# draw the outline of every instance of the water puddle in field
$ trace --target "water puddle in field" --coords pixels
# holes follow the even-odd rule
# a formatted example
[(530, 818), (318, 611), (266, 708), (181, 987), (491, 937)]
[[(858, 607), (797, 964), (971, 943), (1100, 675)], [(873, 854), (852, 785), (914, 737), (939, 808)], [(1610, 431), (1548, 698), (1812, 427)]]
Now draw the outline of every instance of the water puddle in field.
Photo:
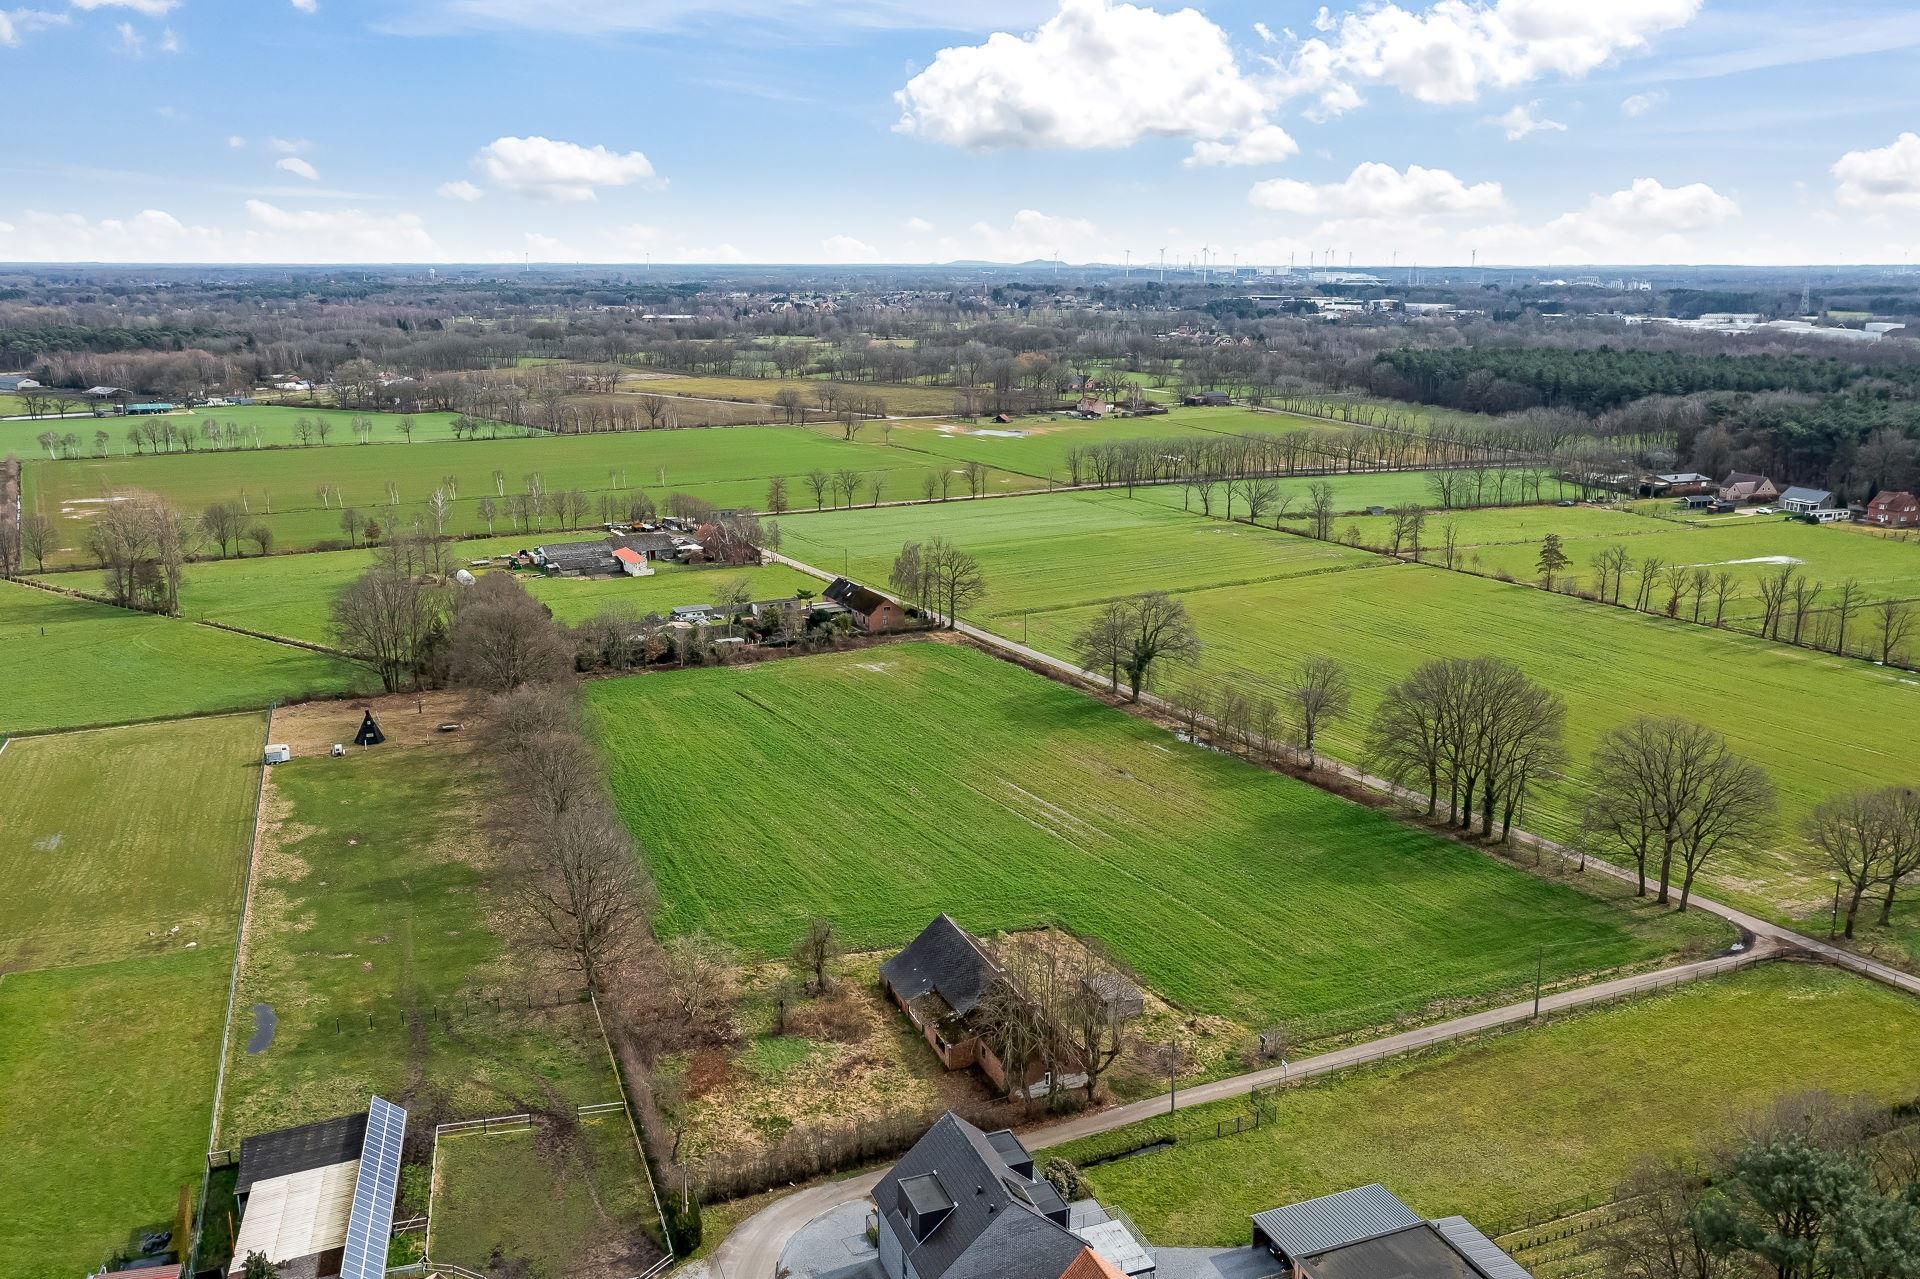
[(982, 429), (976, 429), (968, 433), (973, 435), (1003, 438), (1027, 438), (1027, 432), (1016, 430)]
[(277, 1016), (270, 1004), (256, 1003), (251, 1006), (255, 1025), (246, 1047), (247, 1054), (259, 1054), (272, 1044), (277, 1027)]

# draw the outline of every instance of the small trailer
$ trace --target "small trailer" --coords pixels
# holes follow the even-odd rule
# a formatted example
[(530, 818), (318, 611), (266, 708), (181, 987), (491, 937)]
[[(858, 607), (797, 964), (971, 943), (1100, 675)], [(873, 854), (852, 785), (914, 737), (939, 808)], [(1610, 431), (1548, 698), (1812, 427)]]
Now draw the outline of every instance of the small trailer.
[(278, 764), (290, 761), (291, 757), (291, 751), (290, 746), (283, 744), (270, 744), (265, 748), (264, 762), (268, 765)]

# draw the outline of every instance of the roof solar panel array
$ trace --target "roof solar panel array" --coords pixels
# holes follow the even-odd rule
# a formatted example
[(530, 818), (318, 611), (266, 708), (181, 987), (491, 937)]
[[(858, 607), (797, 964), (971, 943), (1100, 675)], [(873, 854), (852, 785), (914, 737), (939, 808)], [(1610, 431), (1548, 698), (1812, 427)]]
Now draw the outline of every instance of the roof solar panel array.
[(406, 1111), (376, 1096), (371, 1101), (366, 1132), (349, 1221), (341, 1279), (384, 1279), (406, 1122)]

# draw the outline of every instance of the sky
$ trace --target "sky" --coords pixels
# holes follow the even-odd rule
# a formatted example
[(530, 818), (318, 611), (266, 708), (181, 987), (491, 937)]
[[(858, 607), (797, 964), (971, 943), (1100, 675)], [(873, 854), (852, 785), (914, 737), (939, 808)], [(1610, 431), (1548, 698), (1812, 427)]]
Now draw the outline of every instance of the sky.
[(0, 261), (210, 262), (913, 263), (958, 260), (1339, 265), (1730, 263), (1780, 265), (1920, 261), (1920, 5), (1908, 0), (1376, 0), (1324, 7), (1281, 0), (1139, 0), (78, 0), (0, 0), (0, 88), (16, 126), (0, 158)]

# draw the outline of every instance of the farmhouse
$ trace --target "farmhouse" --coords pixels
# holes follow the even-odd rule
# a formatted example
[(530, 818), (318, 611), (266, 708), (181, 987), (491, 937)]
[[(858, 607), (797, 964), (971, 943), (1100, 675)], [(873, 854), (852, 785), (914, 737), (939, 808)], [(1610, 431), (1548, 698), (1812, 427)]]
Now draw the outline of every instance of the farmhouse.
[(1206, 391), (1184, 396), (1182, 401), (1185, 406), (1225, 406), (1231, 404), (1231, 398), (1227, 393), (1219, 391)]
[(622, 570), (621, 563), (614, 555), (612, 546), (605, 541), (542, 545), (535, 548), (532, 555), (533, 563), (551, 575), (579, 576), (598, 575), (609, 575)]
[(824, 598), (847, 609), (860, 629), (878, 634), (902, 629), (908, 620), (904, 610), (892, 600), (871, 589), (851, 582), (844, 578), (836, 578), (823, 592)]
[(1253, 1247), (1281, 1262), (1291, 1279), (1373, 1279), (1377, 1276), (1393, 1276), (1397, 1279), (1529, 1279), (1528, 1273), (1462, 1217), (1424, 1220), (1378, 1183), (1255, 1214), (1252, 1220)]
[(1768, 478), (1754, 473), (1731, 472), (1719, 487), (1718, 496), (1722, 501), (1733, 503), (1758, 503), (1774, 501), (1779, 495), (1778, 487)]
[(1807, 514), (1833, 509), (1833, 494), (1829, 491), (1794, 485), (1780, 494), (1779, 506), (1788, 513)]
[(1005, 972), (979, 941), (943, 912), (901, 952), (882, 965), (879, 976), (889, 996), (919, 1029), (948, 1071), (977, 1067), (999, 1092), (1036, 1096), (1044, 1094), (1055, 1081), (1062, 1087), (1084, 1086), (1084, 1074), (1067, 1075), (1056, 1081), (1049, 1078), (1044, 1061), (1036, 1051), (1021, 1068), (1003, 1061), (983, 1031), (981, 1011), (991, 995), (1009, 995)]
[(261, 1251), (277, 1266), (280, 1279), (317, 1279), (384, 1274), (407, 1112), (375, 1096), (368, 1111), (247, 1138), (241, 1143), (235, 1197), (242, 1216), (234, 1244), (233, 1274), (238, 1274), (248, 1254)]
[(1866, 523), (1879, 527), (1898, 528), (1911, 528), (1920, 526), (1920, 502), (1912, 493), (1888, 491), (1877, 494), (1867, 506), (1864, 519)]

